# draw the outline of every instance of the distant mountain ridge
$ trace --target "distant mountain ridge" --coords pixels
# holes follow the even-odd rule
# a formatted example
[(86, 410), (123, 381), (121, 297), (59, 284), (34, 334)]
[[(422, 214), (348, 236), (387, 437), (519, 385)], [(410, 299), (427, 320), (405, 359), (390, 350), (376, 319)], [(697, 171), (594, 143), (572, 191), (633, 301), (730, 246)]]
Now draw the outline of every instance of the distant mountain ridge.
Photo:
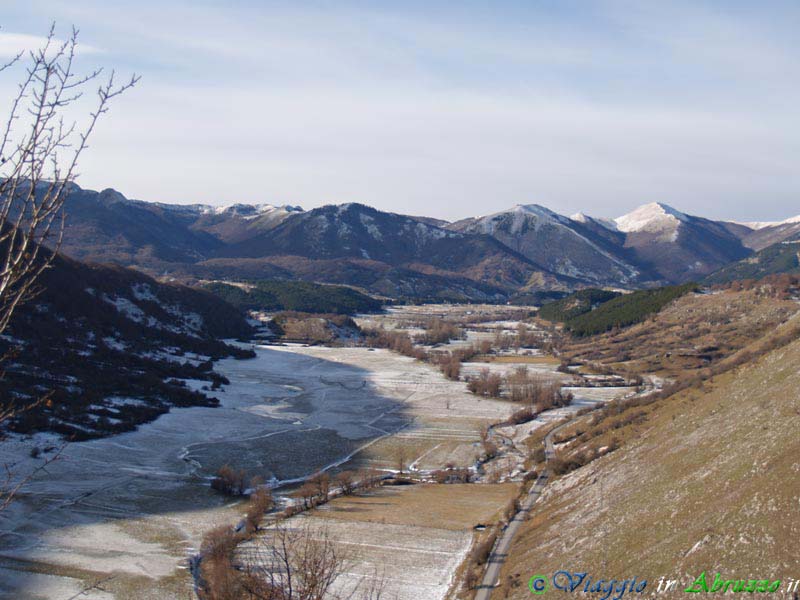
[(467, 219), (451, 224), (448, 228), (458, 232), (489, 235), (531, 260), (540, 264), (554, 273), (595, 285), (618, 285), (629, 286), (650, 279), (632, 262), (630, 254), (624, 247), (624, 236), (610, 230), (601, 223), (585, 218), (580, 221), (570, 219), (541, 206), (534, 205), (518, 205), (509, 210), (482, 217)]
[(800, 216), (785, 220), (781, 222), (771, 223), (758, 223), (752, 232), (747, 234), (743, 239), (744, 244), (755, 251), (759, 251), (768, 247), (768, 246), (792, 239), (800, 233)]
[(439, 220), (383, 212), (360, 204), (328, 206), (306, 212), (296, 207), (284, 207), (236, 205), (218, 209), (204, 205), (171, 205), (130, 200), (113, 190), (94, 192), (75, 187), (66, 202), (68, 223), (62, 251), (77, 258), (139, 267), (156, 274), (169, 273), (180, 277), (293, 278), (361, 286), (372, 292), (398, 297), (456, 300), (499, 301), (515, 290), (528, 288), (569, 289), (581, 282), (553, 273), (513, 251), (488, 235), (462, 235), (439, 226)]
[(76, 258), (138, 267), (154, 274), (170, 274), (180, 278), (298, 279), (357, 286), (374, 293), (413, 299), (497, 301), (519, 292), (579, 289), (583, 287), (638, 288), (701, 279), (769, 244), (788, 239), (800, 226), (795, 220), (755, 228), (739, 223), (711, 220), (689, 215), (662, 203), (645, 204), (614, 220), (579, 213), (569, 218), (537, 204), (517, 205), (499, 212), (449, 223), (433, 218), (390, 213), (359, 204), (328, 205), (304, 212), (300, 207), (263, 204), (236, 204), (220, 207), (201, 204), (177, 205), (130, 200), (112, 189), (96, 192), (74, 186), (67, 201), (68, 225), (63, 250)]
[(268, 256), (296, 256), (306, 260), (339, 261), (346, 265), (349, 261), (361, 261), (362, 266), (374, 261), (395, 268), (411, 269), (422, 274), (460, 277), (509, 290), (535, 285), (566, 288), (570, 282), (512, 250), (489, 235), (467, 235), (430, 224), (418, 218), (379, 211), (364, 205), (351, 203), (335, 206), (325, 206), (289, 218), (270, 230), (241, 243), (228, 246), (220, 254), (228, 258), (254, 258)]

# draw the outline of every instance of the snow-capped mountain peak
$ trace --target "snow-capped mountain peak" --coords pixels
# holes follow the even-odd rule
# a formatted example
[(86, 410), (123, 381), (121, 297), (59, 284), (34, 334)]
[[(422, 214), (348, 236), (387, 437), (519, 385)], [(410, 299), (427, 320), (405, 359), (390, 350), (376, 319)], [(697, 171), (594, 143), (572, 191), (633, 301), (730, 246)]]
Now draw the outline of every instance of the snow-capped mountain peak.
[(225, 214), (239, 216), (246, 218), (254, 218), (264, 214), (296, 212), (303, 211), (298, 207), (287, 205), (278, 206), (266, 203), (255, 204), (235, 203), (221, 206), (204, 205), (200, 205), (199, 212), (202, 214), (209, 214), (220, 215)]
[(654, 202), (640, 206), (631, 212), (614, 220), (618, 229), (624, 232), (646, 232), (657, 233), (674, 231), (681, 222), (685, 222), (689, 220), (687, 215), (663, 203)]

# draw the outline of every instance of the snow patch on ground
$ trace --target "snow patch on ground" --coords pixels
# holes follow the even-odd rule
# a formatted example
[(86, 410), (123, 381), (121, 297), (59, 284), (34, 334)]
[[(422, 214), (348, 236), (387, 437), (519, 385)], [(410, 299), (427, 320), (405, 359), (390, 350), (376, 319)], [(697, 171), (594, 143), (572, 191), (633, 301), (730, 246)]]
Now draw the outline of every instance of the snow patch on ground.
[(363, 213), (361, 213), (359, 218), (361, 222), (365, 227), (370, 235), (376, 240), (382, 241), (383, 237), (378, 227), (375, 225), (374, 218), (370, 215)]
[(142, 323), (145, 319), (145, 313), (141, 308), (125, 297), (118, 297), (112, 298), (104, 294), (102, 300), (112, 305), (127, 318), (137, 323)]
[(103, 338), (105, 345), (114, 350), (121, 352), (127, 350), (127, 345), (115, 337), (108, 336)]
[(131, 288), (134, 298), (139, 301), (146, 301), (159, 302), (159, 299), (153, 294), (152, 290), (148, 284), (144, 283), (135, 283)]

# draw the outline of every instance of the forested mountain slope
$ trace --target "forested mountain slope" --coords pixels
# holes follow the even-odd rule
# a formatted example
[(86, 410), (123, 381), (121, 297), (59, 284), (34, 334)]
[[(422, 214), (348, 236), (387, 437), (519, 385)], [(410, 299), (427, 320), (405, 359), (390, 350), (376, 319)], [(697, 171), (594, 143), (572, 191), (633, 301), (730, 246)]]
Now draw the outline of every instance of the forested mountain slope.
[(250, 335), (252, 330), (240, 311), (208, 292), (172, 284), (162, 284), (144, 274), (123, 267), (89, 264), (58, 256), (38, 281), (40, 293), (17, 311), (0, 343), (0, 353), (11, 353), (3, 365), (5, 375), (0, 381), (0, 395), (5, 404), (23, 408), (46, 398), (30, 410), (23, 410), (10, 426), (17, 431), (51, 430), (79, 439), (127, 430), (168, 410), (170, 406), (213, 405), (216, 401), (184, 385), (183, 379), (204, 380), (209, 387), (222, 384), (224, 379), (214, 373), (209, 359), (230, 356), (248, 357), (249, 353), (224, 343), (220, 339)]

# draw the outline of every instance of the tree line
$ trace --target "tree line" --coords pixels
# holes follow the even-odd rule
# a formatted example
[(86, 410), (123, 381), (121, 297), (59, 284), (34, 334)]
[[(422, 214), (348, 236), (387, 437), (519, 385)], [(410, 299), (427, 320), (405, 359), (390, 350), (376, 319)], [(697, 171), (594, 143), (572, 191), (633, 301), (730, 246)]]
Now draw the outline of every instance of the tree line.
[[(697, 291), (699, 287), (697, 283), (691, 282), (685, 284), (638, 291), (617, 296), (573, 317), (566, 318), (563, 322), (566, 330), (577, 336), (589, 336), (605, 332), (615, 328), (627, 327), (643, 321), (649, 316), (658, 312), (672, 301), (686, 294)], [(567, 309), (553, 310), (555, 314), (565, 313)]]
[(205, 288), (241, 310), (252, 310), (272, 312), (281, 310), (320, 314), (326, 313), (351, 315), (358, 313), (375, 312), (381, 310), (383, 302), (349, 287), (332, 285), (326, 285), (309, 282), (281, 280), (263, 280), (236, 285), (222, 282), (214, 282), (206, 284)]

